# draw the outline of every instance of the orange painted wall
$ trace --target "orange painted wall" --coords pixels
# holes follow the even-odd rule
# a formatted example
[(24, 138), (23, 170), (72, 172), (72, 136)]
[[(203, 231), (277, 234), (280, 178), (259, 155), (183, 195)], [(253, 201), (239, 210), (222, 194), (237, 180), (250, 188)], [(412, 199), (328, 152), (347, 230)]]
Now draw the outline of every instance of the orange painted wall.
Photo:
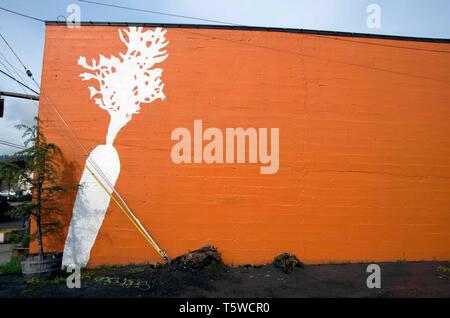
[[(269, 262), (279, 252), (290, 251), (307, 263), (373, 261), (450, 259), (450, 44), (258, 31), (167, 28), (169, 58), (161, 64), (166, 99), (142, 106), (142, 110), (118, 135), (115, 144), (120, 156), (122, 168), (116, 187), (132, 209), (162, 247), (173, 257), (206, 244), (218, 245), (225, 261), (232, 264)], [(86, 157), (73, 136), (77, 137), (88, 152), (103, 142), (110, 116), (90, 101), (88, 87), (93, 84), (78, 78), (84, 69), (76, 63), (80, 55), (97, 59), (99, 55), (116, 55), (126, 48), (119, 39), (117, 26), (85, 26), (73, 30), (62, 26), (47, 26), (41, 98), (39, 114), (49, 140), (60, 145), (68, 162), (64, 173), (67, 179), (77, 182), (81, 175)], [(259, 164), (174, 164), (171, 159), (171, 131), (177, 127), (193, 128), (194, 119), (202, 119), (204, 128), (251, 127), (278, 127), (280, 131), (280, 170), (274, 175), (259, 175)], [(115, 205), (111, 204), (91, 254), (90, 265), (159, 261), (159, 258)], [(59, 234), (48, 238), (46, 242), (49, 250), (62, 251), (67, 228)], [(70, 220), (74, 194), (61, 201), (65, 214), (60, 219), (66, 226)], [(59, 121), (54, 106), (70, 126), (72, 133)]]

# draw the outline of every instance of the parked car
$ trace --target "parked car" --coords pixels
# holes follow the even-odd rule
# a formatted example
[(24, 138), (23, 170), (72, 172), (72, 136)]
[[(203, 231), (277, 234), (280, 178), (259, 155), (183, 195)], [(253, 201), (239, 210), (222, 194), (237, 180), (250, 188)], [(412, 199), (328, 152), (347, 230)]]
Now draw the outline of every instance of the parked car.
[(8, 190), (4, 190), (0, 192), (0, 196), (3, 197), (8, 197), (9, 195), (9, 191)]
[(30, 190), (26, 190), (24, 191), (18, 191), (13, 195), (12, 195), (7, 198), (8, 202), (18, 202), (31, 201), (32, 199), (32, 195)]
[(11, 197), (16, 195), (16, 192), (12, 189), (11, 188), (8, 192), (8, 190), (4, 190), (0, 192), (0, 196), (5, 197), (8, 199)]

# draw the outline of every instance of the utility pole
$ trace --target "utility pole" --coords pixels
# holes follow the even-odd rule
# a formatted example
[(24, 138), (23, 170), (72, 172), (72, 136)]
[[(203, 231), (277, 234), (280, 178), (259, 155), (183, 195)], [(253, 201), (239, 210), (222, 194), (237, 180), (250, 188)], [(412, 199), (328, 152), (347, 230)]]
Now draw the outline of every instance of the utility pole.
[(18, 93), (4, 91), (0, 91), (0, 97), (2, 96), (20, 98), (25, 99), (34, 100), (38, 101), (39, 100), (39, 96), (37, 95), (33, 95)]
[(0, 91), (0, 118), (3, 118), (4, 110), (4, 99), (2, 98), (3, 96), (31, 100), (39, 101), (39, 96), (37, 95), (33, 95), (18, 93), (4, 91)]

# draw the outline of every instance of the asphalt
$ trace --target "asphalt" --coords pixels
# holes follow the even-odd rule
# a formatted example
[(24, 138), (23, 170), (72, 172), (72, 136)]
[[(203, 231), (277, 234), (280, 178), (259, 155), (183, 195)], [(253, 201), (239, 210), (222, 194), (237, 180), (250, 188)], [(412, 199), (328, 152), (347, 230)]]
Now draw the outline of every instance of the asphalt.
[(155, 268), (151, 265), (104, 268), (82, 271), (81, 289), (68, 289), (64, 277), (27, 285), (19, 275), (0, 275), (0, 297), (128, 297), (229, 297), (234, 298), (251, 297), (371, 297), (393, 298), (398, 297), (438, 297), (450, 298), (450, 262), (396, 262), (394, 263), (379, 263), (381, 270), (381, 288), (368, 288), (366, 283), (369, 273), (366, 272), (368, 264), (348, 264), (306, 265), (289, 274), (285, 273), (272, 265), (257, 267), (232, 267), (216, 266), (194, 271), (175, 270), (168, 267)]

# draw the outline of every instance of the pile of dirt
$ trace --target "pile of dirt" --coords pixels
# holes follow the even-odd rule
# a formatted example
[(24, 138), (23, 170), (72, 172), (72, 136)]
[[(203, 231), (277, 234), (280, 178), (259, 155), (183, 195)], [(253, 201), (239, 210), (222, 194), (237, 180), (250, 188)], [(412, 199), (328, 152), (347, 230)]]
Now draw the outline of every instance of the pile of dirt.
[(216, 247), (208, 245), (201, 248), (180, 256), (176, 258), (170, 262), (170, 267), (175, 269), (182, 270), (196, 270), (211, 266), (212, 265), (223, 265), (220, 253)]
[(296, 267), (300, 267), (303, 265), (302, 264), (294, 254), (288, 253), (282, 253), (274, 258), (274, 262), (273, 263), (277, 268), (281, 268), (283, 272), (288, 273), (292, 273), (295, 269)]

